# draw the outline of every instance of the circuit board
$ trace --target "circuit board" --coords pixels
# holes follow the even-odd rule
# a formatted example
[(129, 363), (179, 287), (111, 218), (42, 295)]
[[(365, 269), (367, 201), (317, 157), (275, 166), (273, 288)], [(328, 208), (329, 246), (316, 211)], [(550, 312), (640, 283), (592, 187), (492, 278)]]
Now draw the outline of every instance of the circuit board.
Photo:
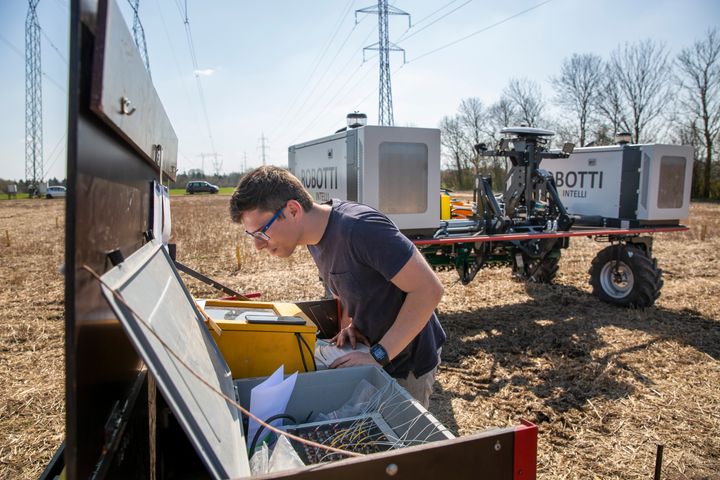
[[(321, 422), (287, 427), (288, 432), (305, 439), (324, 445), (357, 453), (370, 454), (401, 447), (402, 445), (387, 424), (377, 412), (368, 415), (332, 421)], [(344, 455), (295, 441), (291, 441), (295, 450), (306, 465), (339, 460), (348, 457)]]

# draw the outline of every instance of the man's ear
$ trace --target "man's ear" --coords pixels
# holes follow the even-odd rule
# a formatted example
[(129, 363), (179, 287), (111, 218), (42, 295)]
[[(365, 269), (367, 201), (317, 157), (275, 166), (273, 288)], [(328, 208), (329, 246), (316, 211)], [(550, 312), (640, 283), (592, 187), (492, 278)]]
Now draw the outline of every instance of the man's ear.
[(289, 215), (294, 219), (298, 218), (302, 215), (303, 211), (301, 206), (298, 201), (293, 199), (288, 201), (287, 206)]

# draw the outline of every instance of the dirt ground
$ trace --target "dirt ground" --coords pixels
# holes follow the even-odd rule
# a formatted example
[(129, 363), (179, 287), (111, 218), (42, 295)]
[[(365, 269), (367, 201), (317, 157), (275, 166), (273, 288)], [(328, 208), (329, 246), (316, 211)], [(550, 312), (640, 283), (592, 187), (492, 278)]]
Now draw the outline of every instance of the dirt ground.
[[(462, 286), (453, 271), (439, 272), (446, 291), (438, 313), (449, 337), (430, 409), (449, 429), (462, 436), (489, 428), (516, 425), (522, 417), (539, 425), (538, 468), (540, 479), (645, 479), (653, 477), (656, 445), (664, 444), (663, 479), (720, 479), (720, 364), (720, 204), (693, 203), (688, 232), (655, 235), (654, 255), (663, 271), (665, 284), (656, 306), (642, 311), (621, 309), (602, 303), (590, 294), (587, 271), (595, 254), (607, 245), (583, 238), (574, 239), (560, 262), (560, 271), (554, 285), (525, 284), (512, 279), (508, 268), (483, 269), (469, 286)], [(64, 359), (63, 298), (64, 200), (21, 200), (0, 202), (0, 302), (5, 323), (0, 332), (0, 478), (36, 478), (64, 438)], [(321, 298), (323, 291), (309, 255), (303, 250), (285, 261), (254, 253), (238, 227), (230, 224), (227, 213), (228, 196), (195, 196), (172, 198), (173, 234), (180, 261), (243, 292), (261, 291), (263, 300), (300, 300)], [(189, 278), (187, 282), (195, 297), (212, 298), (219, 294)]]

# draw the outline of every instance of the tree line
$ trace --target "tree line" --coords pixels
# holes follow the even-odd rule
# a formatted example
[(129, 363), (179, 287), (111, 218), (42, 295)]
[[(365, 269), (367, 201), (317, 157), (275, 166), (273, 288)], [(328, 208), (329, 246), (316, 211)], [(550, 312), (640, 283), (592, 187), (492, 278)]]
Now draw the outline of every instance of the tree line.
[(562, 61), (559, 73), (546, 79), (554, 92), (552, 98), (544, 99), (539, 82), (525, 77), (510, 79), (497, 101), (488, 105), (474, 97), (462, 99), (456, 113), (443, 117), (440, 123), (443, 154), (446, 169), (443, 176), (443, 184), (448, 188), (471, 189), (475, 174), (492, 175), (493, 179), (503, 179), (504, 163), (498, 159), (476, 157), (473, 146), (485, 142), (491, 149), (500, 139), (499, 131), (506, 126), (526, 125), (555, 131), (554, 145), (570, 142), (578, 146), (614, 145), (616, 132), (630, 133), (632, 143), (658, 143), (687, 144), (693, 146), (695, 156), (692, 192), (694, 198), (720, 199), (720, 173), (716, 153), (720, 132), (720, 34), (716, 27), (707, 32), (704, 37), (672, 56), (665, 45), (651, 40), (621, 44), (605, 59), (593, 53), (574, 54)]

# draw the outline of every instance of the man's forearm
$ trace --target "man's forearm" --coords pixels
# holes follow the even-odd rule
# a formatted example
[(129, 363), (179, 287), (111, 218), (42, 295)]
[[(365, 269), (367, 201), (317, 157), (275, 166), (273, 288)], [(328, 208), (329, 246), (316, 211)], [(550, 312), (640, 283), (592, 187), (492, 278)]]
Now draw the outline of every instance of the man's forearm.
[(397, 356), (422, 330), (430, 319), (435, 308), (441, 300), (442, 294), (442, 289), (434, 288), (408, 293), (395, 322), (379, 342), (385, 348), (391, 360)]

